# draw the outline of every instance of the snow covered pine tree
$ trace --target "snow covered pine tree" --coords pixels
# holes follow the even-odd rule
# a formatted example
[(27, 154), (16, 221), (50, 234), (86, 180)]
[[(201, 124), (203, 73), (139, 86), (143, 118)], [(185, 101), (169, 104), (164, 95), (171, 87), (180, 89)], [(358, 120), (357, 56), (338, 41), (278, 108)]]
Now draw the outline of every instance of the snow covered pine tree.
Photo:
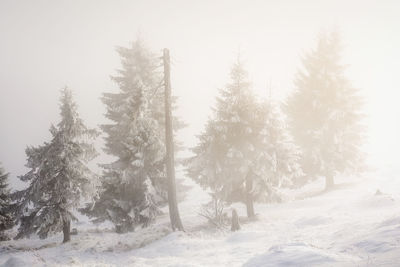
[[(145, 48), (139, 39), (128, 48), (121, 47), (117, 49), (122, 61), (122, 69), (117, 71), (120, 75), (111, 77), (118, 85), (120, 90), (116, 93), (104, 93), (103, 101), (107, 108), (106, 116), (112, 123), (101, 126), (106, 135), (105, 152), (116, 159), (113, 163), (101, 165), (104, 169), (100, 197), (92, 204), (88, 205), (81, 211), (89, 216), (95, 218), (95, 222), (110, 220), (115, 226), (117, 232), (133, 231), (136, 225), (148, 226), (160, 212), (159, 205), (165, 203), (166, 197), (165, 147), (163, 90), (160, 90), (162, 78), (158, 70), (159, 60)], [(183, 125), (175, 119), (175, 128)]]
[(289, 184), (292, 179), (302, 174), (298, 162), (298, 150), (291, 142), (280, 119), (271, 102), (263, 103), (258, 103), (250, 88), (250, 84), (247, 79), (247, 74), (243, 68), (242, 64), (239, 59), (234, 65), (231, 71), (231, 82), (221, 92), (221, 97), (217, 98), (217, 106), (214, 110), (214, 117), (208, 121), (205, 131), (199, 137), (199, 143), (193, 150), (194, 156), (187, 161), (187, 175), (206, 189), (210, 189), (214, 202), (220, 199), (230, 202), (240, 201), (246, 204), (248, 217), (255, 217), (253, 202), (257, 200), (271, 201), (276, 197), (275, 189), (283, 184)]
[(338, 33), (332, 32), (319, 35), (317, 48), (306, 55), (303, 60), (303, 67), (298, 73), (295, 83), (296, 89), (283, 106), (289, 120), (290, 129), (296, 143), (302, 151), (301, 165), (306, 175), (305, 180), (314, 179), (321, 176), (326, 178), (326, 190), (333, 186), (335, 173), (352, 172), (359, 170), (363, 162), (363, 158), (360, 148), (362, 144), (362, 132), (363, 128), (360, 123), (362, 118), (361, 110), (362, 102), (357, 89), (353, 87), (345, 76), (345, 66), (341, 64), (341, 43)]
[(260, 103), (263, 123), (264, 121), (264, 127), (261, 133), (262, 141), (259, 143), (261, 152), (259, 161), (261, 165), (260, 167), (259, 175), (264, 176), (267, 181), (257, 185), (262, 187), (261, 192), (265, 192), (268, 194), (262, 194), (258, 197), (264, 201), (269, 202), (274, 202), (281, 201), (278, 190), (278, 188), (292, 186), (295, 181), (304, 175), (304, 174), (299, 163), (301, 153), (298, 147), (294, 144), (293, 139), (290, 135), (283, 117), (278, 107), (279, 104), (270, 98)]
[(25, 189), (14, 194), (18, 200), (19, 212), (17, 219), (21, 222), (17, 238), (25, 237), (35, 233), (41, 238), (45, 238), (50, 234), (62, 231), (64, 236), (63, 242), (70, 242), (70, 222), (75, 218), (71, 211), (79, 206), (82, 197), (90, 198), (95, 191), (96, 177), (85, 164), (92, 160), (97, 154), (94, 147), (90, 140), (98, 136), (98, 132), (93, 129), (88, 129), (78, 115), (70, 89), (64, 88), (61, 93), (61, 120), (59, 124), (50, 128), (52, 138), (50, 142), (38, 147), (27, 147), (26, 152), (28, 158), (26, 166), (31, 170), (27, 173), (19, 177), (23, 181), (30, 182), (29, 186)]
[(8, 240), (10, 238), (3, 232), (6, 230), (10, 229), (13, 225), (13, 219), (11, 211), (11, 197), (10, 193), (8, 189), (7, 178), (8, 180), (8, 173), (5, 173), (4, 169), (0, 166), (0, 241)]

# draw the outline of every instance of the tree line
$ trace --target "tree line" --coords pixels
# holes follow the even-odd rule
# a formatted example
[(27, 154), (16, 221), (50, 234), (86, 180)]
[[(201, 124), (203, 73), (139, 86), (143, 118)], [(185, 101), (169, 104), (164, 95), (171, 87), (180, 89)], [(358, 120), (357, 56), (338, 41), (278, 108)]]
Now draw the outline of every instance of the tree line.
[[(0, 168), (0, 239), (6, 240), (5, 231), (18, 224), (18, 232), (15, 238), (23, 238), (35, 234), (44, 239), (50, 234), (63, 232), (65, 242), (69, 242), (71, 221), (76, 219), (72, 212), (77, 209), (95, 222), (111, 221), (119, 234), (134, 230), (136, 226), (146, 227), (156, 220), (167, 200), (164, 99), (163, 84), (163, 74), (159, 67), (159, 56), (149, 51), (141, 41), (137, 40), (129, 47), (117, 47), (122, 67), (111, 78), (119, 88), (114, 93), (104, 93), (101, 99), (105, 106), (107, 123), (100, 126), (101, 131), (88, 128), (80, 118), (70, 90), (66, 87), (61, 91), (60, 106), (61, 121), (50, 127), (51, 139), (36, 147), (28, 147), (26, 151), (28, 172), (18, 177), (28, 185), (25, 189), (11, 193), (7, 186), (8, 174)], [(183, 164), (188, 176), (210, 193), (211, 202), (205, 204), (211, 211), (210, 219), (220, 219), (222, 207), (228, 203), (240, 202), (245, 204), (248, 218), (255, 217), (254, 202), (267, 202), (280, 201), (280, 187), (296, 188), (321, 177), (325, 178), (326, 189), (332, 189), (336, 174), (359, 172), (363, 165), (363, 155), (361, 151), (363, 136), (362, 117), (362, 100), (358, 91), (345, 76), (345, 66), (341, 61), (342, 46), (337, 32), (320, 33), (315, 48), (306, 53), (294, 81), (295, 89), (282, 103), (267, 99), (261, 99), (254, 94), (243, 63), (239, 57), (231, 68), (230, 81), (219, 92), (216, 104), (195, 146), (191, 148), (192, 156), (184, 160)], [(108, 163), (100, 165), (102, 173), (98, 175), (90, 170), (86, 165), (98, 155), (93, 143), (102, 131), (105, 143), (104, 152), (114, 159)], [(178, 117), (173, 116), (173, 128), (175, 133), (185, 125)], [(176, 108), (176, 97), (172, 104)], [(181, 149), (178, 143), (174, 149)]]

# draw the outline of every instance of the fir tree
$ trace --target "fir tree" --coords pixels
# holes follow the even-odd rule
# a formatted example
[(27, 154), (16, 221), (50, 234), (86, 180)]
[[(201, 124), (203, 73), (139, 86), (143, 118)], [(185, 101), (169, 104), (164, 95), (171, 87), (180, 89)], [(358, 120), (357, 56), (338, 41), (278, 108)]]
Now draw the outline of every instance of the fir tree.
[(341, 54), (342, 48), (338, 33), (324, 33), (319, 36), (316, 49), (306, 54), (303, 60), (303, 68), (299, 70), (295, 83), (296, 88), (293, 94), (288, 98), (284, 108), (289, 120), (290, 129), (296, 143), (302, 150), (302, 155), (301, 163), (307, 179), (314, 179), (320, 176), (326, 177), (326, 189), (332, 187), (334, 183), (334, 177), (337, 173), (352, 172), (360, 168), (362, 161), (362, 155), (360, 148), (362, 144), (362, 127), (360, 123), (362, 116), (360, 112), (362, 103), (357, 89), (352, 86), (350, 82), (345, 76), (345, 67), (341, 62)]
[(61, 91), (61, 120), (59, 124), (50, 128), (52, 139), (38, 147), (30, 147), (26, 148), (27, 159), (27, 167), (31, 170), (19, 177), (22, 181), (29, 182), (29, 186), (25, 189), (16, 193), (18, 199), (19, 211), (18, 219), (20, 223), (19, 232), (16, 238), (21, 238), (35, 233), (41, 238), (45, 238), (50, 234), (62, 231), (64, 236), (63, 242), (68, 242), (70, 238), (70, 222), (75, 218), (72, 211), (79, 206), (82, 197), (92, 197), (91, 193), (95, 192), (96, 177), (86, 165), (97, 154), (93, 145), (90, 141), (98, 135), (97, 131), (86, 127), (80, 119), (73, 101), (71, 91), (66, 88)]
[(210, 190), (215, 204), (219, 198), (228, 201), (240, 201), (246, 203), (248, 217), (255, 216), (253, 202), (257, 200), (271, 200), (275, 195), (273, 190), (283, 184), (286, 179), (286, 184), (290, 183), (291, 179), (301, 173), (297, 160), (298, 152), (291, 143), (282, 124), (278, 118), (278, 114), (271, 103), (259, 103), (250, 89), (250, 84), (247, 79), (247, 74), (239, 60), (231, 69), (231, 82), (220, 92), (221, 96), (217, 100), (217, 106), (214, 110), (214, 117), (208, 121), (205, 131), (199, 137), (199, 143), (193, 150), (194, 156), (187, 161), (187, 174), (203, 187)]
[(9, 240), (8, 236), (4, 233), (4, 231), (10, 229), (13, 225), (13, 219), (11, 211), (12, 204), (11, 203), (11, 196), (8, 187), (7, 181), (9, 174), (7, 173), (0, 167), (0, 241)]
[(261, 103), (262, 122), (265, 124), (261, 134), (262, 141), (259, 143), (259, 147), (261, 154), (259, 162), (261, 170), (259, 171), (259, 175), (264, 176), (266, 180), (261, 183), (261, 188), (265, 188), (260, 191), (268, 193), (260, 196), (266, 202), (280, 201), (280, 196), (276, 190), (282, 187), (287, 187), (292, 186), (297, 179), (303, 175), (303, 172), (299, 163), (301, 153), (298, 147), (294, 144), (293, 139), (290, 135), (283, 117), (278, 108), (278, 104), (272, 100), (269, 99)]
[[(106, 135), (105, 140), (105, 152), (116, 159), (113, 163), (101, 165), (104, 169), (102, 187), (99, 198), (92, 204), (81, 210), (91, 217), (95, 217), (95, 222), (101, 222), (109, 219), (116, 227), (117, 232), (133, 231), (135, 225), (140, 224), (146, 226), (153, 221), (160, 212), (159, 205), (165, 203), (166, 195), (165, 158), (164, 106), (163, 91), (160, 86), (162, 80), (158, 70), (159, 64), (156, 57), (146, 49), (141, 41), (135, 41), (130, 48), (119, 47), (117, 51), (121, 57), (122, 69), (118, 70), (119, 75), (111, 77), (119, 87), (119, 92), (104, 94), (103, 101), (107, 108), (106, 117), (110, 120), (109, 124), (101, 125)], [(177, 119), (175, 127), (180, 127), (180, 123)]]

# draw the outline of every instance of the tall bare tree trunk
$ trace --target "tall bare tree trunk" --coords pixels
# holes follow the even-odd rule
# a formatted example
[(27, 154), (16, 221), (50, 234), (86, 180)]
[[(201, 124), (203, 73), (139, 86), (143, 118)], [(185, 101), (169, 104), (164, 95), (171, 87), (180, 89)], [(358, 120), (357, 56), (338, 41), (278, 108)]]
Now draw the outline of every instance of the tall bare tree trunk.
[(70, 220), (67, 220), (67, 219), (63, 221), (63, 243), (69, 242), (70, 240)]
[(247, 174), (246, 179), (246, 184), (245, 182), (246, 190), (246, 202), (247, 216), (250, 218), (255, 217), (254, 206), (252, 193), (253, 185), (253, 178), (251, 172), (251, 171)]
[(172, 125), (171, 98), (170, 68), (170, 58), (168, 49), (164, 49), (163, 52), (164, 74), (165, 96), (165, 122), (166, 144), (166, 165), (168, 181), (168, 195), (169, 211), (172, 230), (175, 231), (176, 229), (180, 231), (184, 231), (184, 229), (180, 217), (177, 203), (176, 190), (175, 177), (174, 156), (173, 133)]

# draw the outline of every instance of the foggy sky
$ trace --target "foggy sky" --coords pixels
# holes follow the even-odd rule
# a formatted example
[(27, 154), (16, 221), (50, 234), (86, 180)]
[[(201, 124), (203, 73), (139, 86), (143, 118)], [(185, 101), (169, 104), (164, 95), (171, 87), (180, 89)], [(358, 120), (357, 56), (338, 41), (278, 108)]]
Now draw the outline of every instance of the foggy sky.
[(96, 126), (104, 122), (104, 107), (99, 98), (103, 92), (115, 91), (117, 87), (109, 78), (120, 65), (115, 46), (127, 46), (139, 35), (152, 50), (161, 54), (162, 48), (167, 47), (171, 50), (173, 94), (180, 96), (178, 114), (190, 125), (178, 136), (188, 146), (193, 145), (208, 116), (218, 89), (227, 84), (230, 65), (235, 60), (237, 51), (241, 51), (255, 91), (262, 97), (268, 96), (268, 83), (272, 85), (272, 97), (281, 101), (293, 87), (292, 81), (303, 54), (314, 47), (318, 32), (325, 29), (337, 29), (341, 32), (345, 45), (344, 63), (349, 64), (348, 76), (365, 97), (369, 140), (368, 150), (376, 160), (396, 163), (397, 152), (400, 147), (400, 127), (398, 123), (400, 112), (399, 98), (400, 82), (399, 72), (400, 66), (400, 2), (394, 1), (244, 1), (126, 1), (74, 0), (70, 1), (44, 0), (31, 1), (0, 0), (0, 160), (7, 171), (11, 172), (12, 185), (17, 185), (16, 176), (25, 173), (25, 147), (29, 145), (39, 145), (50, 138), (49, 128), (51, 123), (57, 123), (59, 119), (58, 97), (60, 89), (67, 85), (73, 90), (82, 117), (89, 126)]

